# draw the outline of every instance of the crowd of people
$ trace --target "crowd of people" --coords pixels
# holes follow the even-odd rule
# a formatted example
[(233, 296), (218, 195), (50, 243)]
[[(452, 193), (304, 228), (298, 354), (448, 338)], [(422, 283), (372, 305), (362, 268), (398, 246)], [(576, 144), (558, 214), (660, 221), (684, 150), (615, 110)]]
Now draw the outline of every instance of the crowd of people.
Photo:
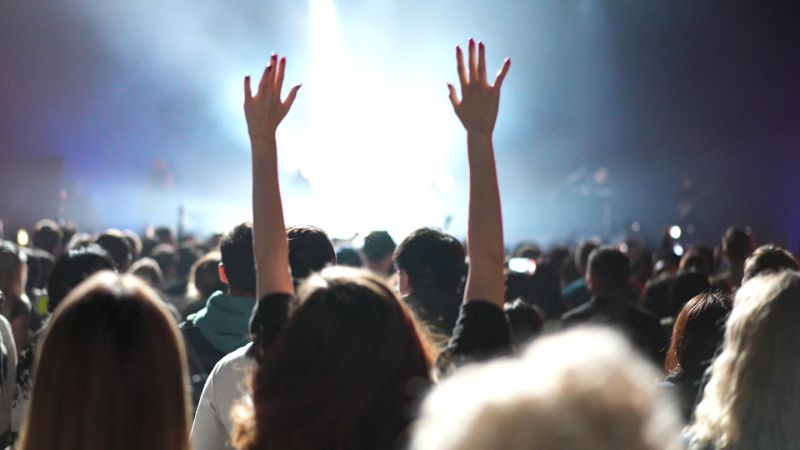
[(800, 341), (800, 264), (790, 252), (772, 245), (757, 247), (745, 230), (731, 226), (716, 249), (694, 244), (679, 258), (668, 245), (651, 251), (636, 240), (606, 244), (595, 239), (543, 249), (531, 242), (506, 251), (493, 146), (501, 86), (511, 64), (507, 59), (493, 81), (487, 75), (485, 45), (470, 40), (466, 56), (456, 47), (458, 86), (448, 85), (455, 114), (465, 128), (470, 179), (466, 245), (441, 229), (419, 228), (397, 244), (386, 231), (371, 232), (361, 248), (335, 247), (324, 230), (311, 225), (285, 227), (278, 175), (276, 131), (298, 94), (299, 84), (282, 97), (286, 59), (273, 54), (253, 94), (250, 77), (245, 77), (244, 107), (252, 149), (253, 220), (205, 240), (178, 235), (165, 225), (142, 234), (111, 229), (94, 236), (47, 219), (36, 225), (30, 248), (0, 243), (0, 418), (1, 448), (86, 450), (129, 449), (211, 450), (524, 449), (726, 449), (800, 449), (800, 360), (794, 361)]

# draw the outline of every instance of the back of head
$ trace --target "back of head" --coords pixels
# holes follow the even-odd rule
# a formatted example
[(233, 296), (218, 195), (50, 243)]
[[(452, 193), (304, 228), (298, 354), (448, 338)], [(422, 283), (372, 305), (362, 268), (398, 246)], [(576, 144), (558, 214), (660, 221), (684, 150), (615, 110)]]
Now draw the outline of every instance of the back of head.
[(26, 267), (26, 254), (22, 253), (16, 245), (8, 241), (0, 241), (0, 289), (8, 296), (18, 296), (22, 295), (24, 291), (27, 272)]
[(407, 272), (410, 287), (415, 291), (432, 288), (453, 291), (458, 290), (466, 271), (464, 246), (451, 235), (441, 230), (432, 228), (422, 228), (413, 232), (402, 241), (395, 251), (394, 256), (394, 262), (398, 269)]
[(166, 244), (175, 245), (177, 242), (175, 238), (175, 234), (171, 227), (164, 225), (154, 228), (154, 236), (156, 240), (160, 243)]
[(53, 255), (43, 250), (37, 249), (29, 249), (27, 261), (28, 269), (28, 273), (26, 290), (30, 292), (33, 289), (42, 289), (46, 287), (55, 262)]
[(163, 274), (158, 264), (154, 259), (147, 257), (140, 259), (131, 266), (129, 272), (145, 281), (151, 288), (158, 290), (162, 289), (163, 279)]
[(364, 243), (362, 250), (368, 262), (379, 261), (393, 254), (396, 248), (396, 244), (387, 231), (371, 231), (364, 239)]
[(238, 225), (224, 236), (220, 244), (221, 259), (230, 290), (250, 294), (255, 298), (256, 286), (256, 272), (254, 255), (252, 223), (246, 222)]
[(741, 265), (744, 264), (746, 259), (750, 252), (750, 238), (746, 231), (740, 228), (734, 227), (729, 227), (722, 239), (723, 249), (728, 259), (731, 264)]
[(795, 425), (800, 419), (800, 378), (797, 371), (800, 366), (800, 329), (797, 325), (797, 319), (800, 315), (800, 273), (785, 271), (778, 274), (755, 277), (737, 291), (733, 310), (727, 322), (722, 350), (711, 365), (711, 375), (695, 414), (695, 423), (689, 428), (694, 448), (738, 449), (763, 450), (800, 448), (800, 428)]
[(292, 306), (288, 321), (276, 332), (267, 332), (275, 338), (255, 344), (264, 346), (264, 358), (253, 378), (253, 409), (244, 408), (239, 414), (243, 424), (238, 431), (237, 446), (244, 449), (269, 448), (332, 448), (362, 449), (393, 448), (400, 434), (409, 423), (408, 408), (412, 399), (410, 392), (414, 380), (427, 381), (436, 349), (424, 337), (404, 303), (384, 284), (369, 272), (340, 267), (326, 269), (306, 280), (300, 289), (299, 301)]
[(693, 298), (710, 289), (710, 283), (708, 277), (700, 272), (690, 271), (679, 271), (672, 284), (670, 295), (670, 303), (671, 305), (670, 316), (676, 316), (687, 302)]
[(46, 219), (40, 221), (36, 224), (32, 239), (33, 246), (46, 251), (57, 257), (62, 247), (62, 240), (63, 236), (61, 228), (57, 223), (51, 220)]
[(89, 244), (84, 247), (77, 248), (61, 255), (53, 268), (48, 285), (48, 310), (52, 312), (71, 290), (91, 275), (101, 270), (116, 270), (114, 262), (105, 250), (96, 244)]
[(595, 240), (584, 240), (578, 244), (575, 251), (574, 260), (575, 265), (578, 271), (581, 276), (585, 275), (588, 265), (589, 258), (592, 252), (601, 245)]
[(513, 257), (532, 259), (536, 260), (542, 255), (542, 251), (538, 244), (531, 242), (523, 242), (517, 245), (513, 253)]
[(116, 229), (109, 229), (96, 238), (96, 242), (107, 251), (114, 261), (119, 272), (126, 272), (130, 266), (133, 259), (133, 253), (129, 241), (121, 231)]
[(182, 341), (174, 321), (151, 289), (133, 277), (105, 272), (94, 276), (77, 288), (61, 303), (49, 325), (41, 347), (36, 372), (36, 387), (33, 391), (26, 423), (23, 428), (20, 449), (29, 450), (61, 449), (68, 450), (116, 450), (165, 449), (188, 450), (188, 386)]
[(361, 256), (358, 251), (350, 247), (342, 247), (336, 254), (336, 260), (338, 265), (350, 267), (359, 268), (363, 266), (363, 262)]
[(593, 294), (602, 296), (607, 295), (613, 295), (624, 289), (628, 282), (630, 274), (630, 263), (626, 255), (612, 246), (604, 246), (596, 249), (592, 252), (588, 260), (587, 275)]
[(226, 291), (227, 285), (220, 279), (219, 272), (219, 265), (221, 262), (221, 255), (219, 251), (213, 251), (208, 253), (196, 261), (191, 270), (189, 279), (188, 292), (189, 297), (205, 300), (217, 291)]
[(158, 244), (150, 252), (150, 257), (158, 263), (165, 278), (171, 279), (176, 272), (178, 259), (177, 249), (172, 244)]
[(722, 341), (725, 328), (725, 322), (732, 308), (732, 303), (728, 295), (715, 291), (698, 295), (685, 304), (676, 319), (665, 365), (665, 373), (670, 374), (680, 370), (702, 373), (709, 365)]
[(287, 228), (287, 236), (289, 248), (289, 263), (293, 279), (298, 281), (306, 278), (314, 272), (320, 271), (327, 266), (336, 264), (336, 253), (326, 232), (318, 227), (307, 225), (295, 225)]
[(675, 279), (675, 275), (668, 273), (664, 273), (652, 278), (647, 281), (641, 295), (640, 305), (660, 318), (666, 318), (672, 316), (671, 299), (671, 295), (672, 285)]
[(127, 239), (132, 251), (132, 260), (134, 261), (140, 258), (142, 254), (142, 243), (141, 239), (137, 233), (129, 229), (122, 230), (122, 232), (126, 239)]
[(608, 329), (578, 328), (566, 332), (538, 339), (525, 352), (521, 358), (501, 360), (464, 368), (437, 386), (423, 404), (421, 417), (412, 440), (412, 450), (481, 450), (489, 448), (512, 450), (534, 449), (539, 450), (660, 450), (681, 448), (678, 438), (679, 418), (671, 402), (664, 398), (653, 382), (657, 374), (620, 334)]
[(784, 249), (773, 245), (764, 245), (755, 250), (751, 256), (746, 260), (743, 281), (743, 283), (756, 276), (762, 274), (775, 273), (784, 270), (788, 270), (799, 271), (800, 269), (798, 262), (791, 253)]

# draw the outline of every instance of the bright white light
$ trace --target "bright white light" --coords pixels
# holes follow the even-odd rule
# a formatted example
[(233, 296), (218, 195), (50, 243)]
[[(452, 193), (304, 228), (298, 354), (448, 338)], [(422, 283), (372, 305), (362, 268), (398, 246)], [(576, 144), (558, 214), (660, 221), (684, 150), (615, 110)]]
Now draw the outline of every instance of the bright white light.
[(681, 228), (677, 225), (673, 225), (670, 229), (669, 232), (670, 236), (674, 239), (679, 239), (681, 236), (682, 232)]
[(530, 274), (534, 274), (536, 270), (537, 266), (536, 261), (531, 259), (525, 258), (511, 258), (508, 262), (508, 267), (511, 271)]
[(454, 182), (453, 178), (449, 175), (444, 173), (436, 178), (434, 182), (437, 188), (443, 192), (447, 192), (451, 190), (453, 186)]
[(628, 252), (629, 248), (627, 244), (627, 243), (624, 242), (619, 244), (618, 248), (621, 252), (626, 253)]
[(684, 252), (684, 250), (683, 246), (679, 244), (675, 244), (673, 247), (673, 252), (678, 256), (682, 256)]
[(20, 229), (17, 234), (17, 242), (19, 246), (27, 246), (29, 242), (29, 236), (26, 230), (24, 229)]

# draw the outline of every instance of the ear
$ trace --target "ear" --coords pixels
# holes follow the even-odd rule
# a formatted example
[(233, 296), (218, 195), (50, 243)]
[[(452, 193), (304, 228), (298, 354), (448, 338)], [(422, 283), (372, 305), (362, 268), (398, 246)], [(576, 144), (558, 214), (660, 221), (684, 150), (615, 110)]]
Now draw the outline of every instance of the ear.
[(398, 272), (399, 276), (398, 285), (399, 283), (399, 288), (401, 295), (406, 295), (411, 293), (411, 288), (409, 283), (409, 279), (408, 275), (405, 270), (399, 269)]
[(218, 267), (219, 275), (221, 281), (227, 284), (228, 284), (228, 280), (224, 269), (224, 266), (221, 262)]

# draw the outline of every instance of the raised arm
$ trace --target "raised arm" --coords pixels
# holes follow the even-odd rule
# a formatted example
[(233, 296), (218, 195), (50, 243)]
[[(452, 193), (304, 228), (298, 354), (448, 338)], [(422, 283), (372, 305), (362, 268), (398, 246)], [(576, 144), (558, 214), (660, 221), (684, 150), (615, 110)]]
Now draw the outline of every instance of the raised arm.
[(456, 114), (467, 131), (467, 144), (470, 174), (470, 185), (467, 242), (470, 259), (470, 264), (465, 293), (465, 302), (476, 300), (488, 301), (502, 308), (504, 303), (504, 279), (503, 275), (504, 249), (501, 207), (493, 149), (492, 137), (498, 111), (501, 85), (510, 67), (510, 59), (506, 59), (496, 78), (494, 85), (490, 85), (486, 73), (485, 48), (483, 43), (478, 44), (478, 54), (476, 59), (476, 46), (474, 40), (470, 38), (468, 68), (465, 66), (462, 51), (458, 46), (456, 52), (461, 92), (460, 101), (454, 86), (449, 84), (450, 98)]
[(260, 300), (265, 294), (278, 293), (295, 294), (288, 262), (288, 249), (278, 176), (276, 129), (289, 110), (301, 85), (293, 86), (285, 101), (281, 101), (281, 90), (283, 82), (286, 59), (282, 57), (279, 62), (276, 54), (272, 54), (270, 61), (263, 74), (256, 95), (252, 95), (249, 74), (245, 78), (245, 98), (244, 107), (251, 144), (252, 158), (254, 251), (257, 271), (257, 295)]

